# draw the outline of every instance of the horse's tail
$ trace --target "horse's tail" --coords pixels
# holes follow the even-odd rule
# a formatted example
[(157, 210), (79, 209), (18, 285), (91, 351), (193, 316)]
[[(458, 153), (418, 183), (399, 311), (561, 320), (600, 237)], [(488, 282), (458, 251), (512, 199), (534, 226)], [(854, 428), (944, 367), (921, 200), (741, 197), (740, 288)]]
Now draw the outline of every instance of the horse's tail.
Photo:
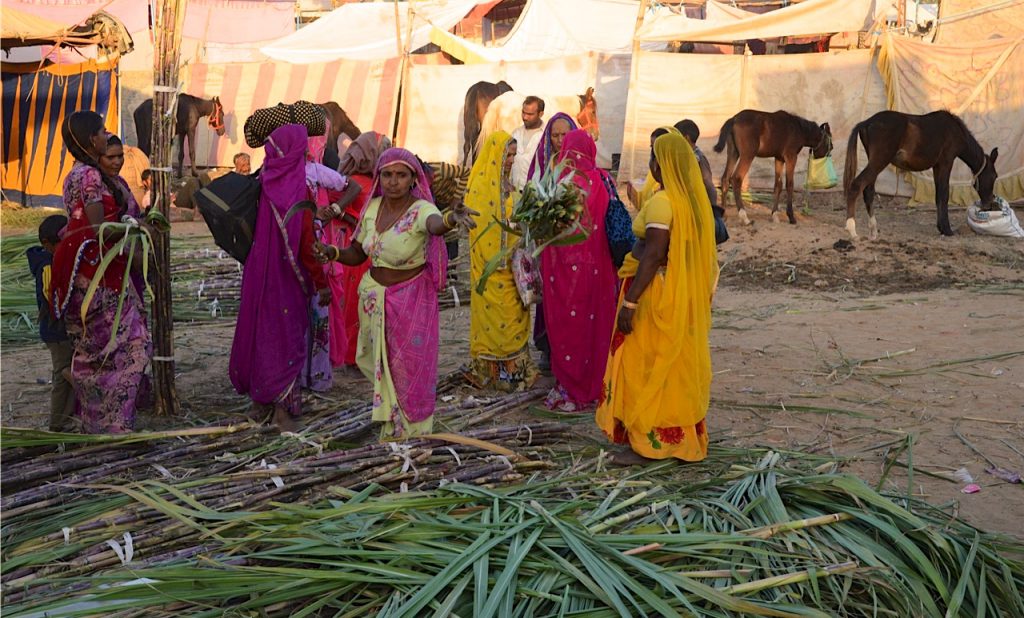
[(136, 131), (136, 137), (138, 146), (148, 158), (151, 154), (152, 112), (152, 99), (148, 99), (139, 105), (133, 113)]
[(721, 128), (719, 140), (713, 148), (714, 152), (721, 153), (724, 149), (728, 139), (731, 135), (735, 116), (727, 119)]
[(865, 120), (857, 124), (852, 128), (847, 147), (843, 179), (844, 193), (848, 193), (855, 177), (856, 177), (858, 164), (858, 153), (857, 142), (861, 132), (868, 122)]

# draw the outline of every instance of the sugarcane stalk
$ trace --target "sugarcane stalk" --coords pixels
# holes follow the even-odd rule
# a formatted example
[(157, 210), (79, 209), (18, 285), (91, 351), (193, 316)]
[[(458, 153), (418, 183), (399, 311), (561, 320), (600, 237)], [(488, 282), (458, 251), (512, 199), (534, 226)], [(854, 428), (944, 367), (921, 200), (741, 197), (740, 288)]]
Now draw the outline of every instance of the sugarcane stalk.
[[(155, 207), (167, 218), (170, 214), (170, 172), (174, 117), (172, 113), (178, 82), (179, 55), (187, 0), (155, 0), (153, 20), (154, 34), (154, 84), (152, 136), (153, 160), (152, 188)], [(154, 328), (153, 338), (155, 353), (153, 365), (157, 414), (177, 415), (180, 406), (175, 384), (172, 295), (170, 277), (170, 231), (156, 231), (154, 241), (156, 271), (152, 312)]]

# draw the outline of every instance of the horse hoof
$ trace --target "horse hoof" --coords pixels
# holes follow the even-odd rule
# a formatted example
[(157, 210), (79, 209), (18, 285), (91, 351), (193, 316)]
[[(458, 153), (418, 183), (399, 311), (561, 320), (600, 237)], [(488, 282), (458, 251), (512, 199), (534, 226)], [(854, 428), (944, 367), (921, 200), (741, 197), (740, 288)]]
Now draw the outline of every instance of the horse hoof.
[(772, 219), (773, 223), (779, 223), (780, 219), (778, 213), (773, 212), (772, 215)]
[(738, 216), (741, 222), (745, 225), (751, 225), (751, 222), (748, 216), (744, 210), (740, 210)]

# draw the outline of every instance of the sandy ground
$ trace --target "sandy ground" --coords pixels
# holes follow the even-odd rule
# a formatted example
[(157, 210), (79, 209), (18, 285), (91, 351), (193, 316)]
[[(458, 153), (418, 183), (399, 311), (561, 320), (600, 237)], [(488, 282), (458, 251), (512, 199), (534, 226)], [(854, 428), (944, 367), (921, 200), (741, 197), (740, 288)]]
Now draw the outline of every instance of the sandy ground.
[[(984, 471), (993, 465), (1024, 473), (1024, 241), (976, 236), (966, 228), (964, 209), (950, 213), (959, 233), (950, 239), (937, 236), (932, 207), (907, 208), (896, 200), (881, 198), (881, 240), (847, 243), (836, 194), (815, 194), (796, 226), (771, 222), (766, 207), (751, 208), (752, 226), (742, 228), (729, 210), (731, 241), (721, 247), (722, 279), (716, 299), (712, 344), (715, 375), (709, 421), (713, 439), (734, 446), (760, 446), (827, 453), (848, 460), (846, 468), (892, 492), (910, 493), (940, 505), (953, 502), (961, 515), (979, 527), (1024, 537), (1024, 485), (1011, 485)], [(179, 392), (184, 402), (182, 418), (173, 420), (141, 413), (140, 428), (206, 423), (245, 412), (247, 401), (233, 393), (226, 370), (234, 323), (228, 321), (176, 327)], [(2, 420), (5, 425), (44, 427), (48, 408), (48, 357), (41, 346), (5, 349), (2, 358)], [(441, 374), (456, 369), (468, 356), (468, 308), (462, 307), (443, 311)], [(368, 385), (356, 374), (337, 372), (335, 386), (320, 407), (338, 400), (367, 397)], [(942, 477), (965, 467), (982, 490), (970, 495), (960, 492), (964, 483)], [(178, 234), (203, 234), (202, 223), (175, 227)]]

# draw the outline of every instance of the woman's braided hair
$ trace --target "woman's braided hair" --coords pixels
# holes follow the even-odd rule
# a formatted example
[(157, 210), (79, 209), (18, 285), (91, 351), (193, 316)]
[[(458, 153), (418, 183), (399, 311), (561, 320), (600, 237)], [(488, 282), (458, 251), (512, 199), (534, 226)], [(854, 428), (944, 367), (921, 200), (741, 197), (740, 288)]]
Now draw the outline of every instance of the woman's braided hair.
[(62, 137), (68, 150), (76, 160), (95, 169), (99, 174), (104, 184), (113, 196), (121, 214), (127, 211), (127, 201), (113, 179), (105, 175), (99, 167), (98, 161), (89, 154), (83, 145), (89, 143), (92, 137), (104, 129), (104, 122), (102, 116), (93, 111), (76, 111), (67, 117), (62, 126), (61, 131)]

